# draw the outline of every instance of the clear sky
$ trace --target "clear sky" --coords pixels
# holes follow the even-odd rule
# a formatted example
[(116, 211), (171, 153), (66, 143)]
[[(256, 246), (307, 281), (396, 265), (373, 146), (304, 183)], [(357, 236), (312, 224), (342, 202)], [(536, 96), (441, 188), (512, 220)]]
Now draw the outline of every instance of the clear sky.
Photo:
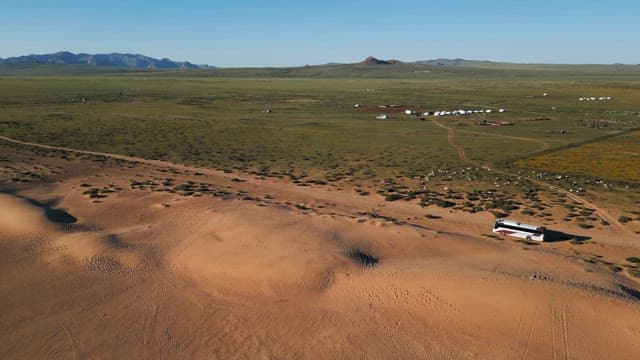
[(60, 0), (54, 1), (0, 0), (0, 57), (47, 53), (63, 50), (92, 53), (129, 52), (219, 66), (282, 66), (360, 61), (369, 55), (384, 59), (392, 58), (406, 61), (423, 60), (443, 57), (501, 61), (544, 63), (640, 63), (640, 0), (544, 0), (424, 1), (386, 0), (361, 1), (351, 0), (239, 0), (217, 1)]

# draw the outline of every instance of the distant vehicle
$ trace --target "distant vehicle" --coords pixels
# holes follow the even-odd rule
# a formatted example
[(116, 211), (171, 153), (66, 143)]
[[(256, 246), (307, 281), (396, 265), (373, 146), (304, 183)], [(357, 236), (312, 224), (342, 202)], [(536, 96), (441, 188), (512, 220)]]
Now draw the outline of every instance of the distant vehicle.
[(502, 235), (506, 235), (514, 237), (523, 238), (529, 241), (544, 241), (545, 227), (540, 227), (533, 225), (520, 223), (520, 222), (502, 219), (497, 219), (494, 225), (493, 232)]
[(375, 117), (377, 118), (375, 119), (386, 120), (390, 117), (386, 114), (381, 114)]

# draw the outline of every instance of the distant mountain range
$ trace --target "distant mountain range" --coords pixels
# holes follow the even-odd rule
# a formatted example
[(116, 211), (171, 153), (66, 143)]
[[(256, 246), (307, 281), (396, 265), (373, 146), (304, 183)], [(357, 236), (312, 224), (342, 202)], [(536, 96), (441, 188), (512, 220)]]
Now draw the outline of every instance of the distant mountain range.
[[(105, 72), (109, 67), (116, 71), (131, 69), (221, 69), (214, 66), (193, 64), (187, 61), (179, 62), (164, 58), (158, 59), (138, 54), (119, 53), (101, 54), (72, 53), (67, 51), (61, 51), (50, 54), (36, 54), (0, 59), (0, 65), (6, 64), (11, 65), (24, 65), (31, 67), (42, 65), (78, 65), (75, 71), (91, 71), (92, 66), (100, 69)], [(286, 74), (302, 69), (302, 73), (312, 72), (317, 73), (321, 69), (328, 67), (334, 70), (338, 68), (342, 69), (347, 67), (367, 72), (372, 71), (399, 71), (402, 67), (414, 72), (416, 66), (431, 67), (451, 68), (480, 67), (500, 67), (514, 65), (532, 66), (537, 64), (522, 64), (481, 60), (471, 60), (459, 58), (452, 59), (444, 58), (406, 62), (398, 60), (384, 60), (369, 56), (362, 61), (355, 63), (329, 63), (322, 65), (312, 65), (285, 67), (273, 67), (265, 68), (255, 67), (250, 69), (268, 69)], [(228, 68), (227, 73), (242, 72), (244, 68)]]
[(366, 65), (384, 65), (407, 64), (414, 64), (436, 66), (464, 66), (483, 65), (500, 64), (502, 63), (483, 60), (470, 60), (458, 58), (452, 59), (445, 58), (441, 58), (429, 60), (422, 60), (411, 62), (405, 62), (398, 60), (391, 59), (389, 60), (383, 60), (370, 56), (362, 61), (356, 64), (361, 66)]
[(404, 61), (393, 59), (384, 60), (371, 56), (369, 56), (362, 61), (355, 63), (346, 63), (332, 62), (324, 64), (325, 65), (333, 66), (340, 65), (354, 65), (357, 67), (361, 67), (369, 65), (416, 65), (439, 66), (463, 66), (486, 65), (491, 65), (510, 64), (510, 63), (487, 61), (489, 60), (471, 60), (459, 58), (452, 59), (444, 58), (440, 58), (428, 60), (408, 61)]
[(0, 64), (46, 64), (77, 65), (108, 66), (134, 68), (159, 69), (195, 69), (206, 68), (210, 66), (195, 65), (187, 61), (182, 62), (178, 62), (165, 58), (159, 59), (137, 54), (118, 53), (102, 54), (88, 54), (82, 53), (76, 54), (65, 51), (61, 51), (52, 54), (30, 55), (16, 57), (12, 57), (4, 59), (0, 58)]
[[(451, 59), (447, 58), (440, 58), (428, 60), (421, 60), (410, 62), (405, 62), (397, 60), (384, 60), (378, 59), (372, 56), (369, 56), (361, 62), (354, 64), (358, 66), (367, 65), (392, 65), (399, 64), (416, 65), (439, 66), (458, 66), (465, 67), (500, 65), (528, 65), (532, 66), (537, 65), (573, 65), (571, 64), (555, 64), (533, 63), (498, 62), (486, 60), (474, 60), (458, 58)], [(625, 66), (628, 64), (617, 63), (613, 63), (614, 66)], [(582, 64), (583, 65), (607, 65), (605, 64)], [(580, 66), (580, 64), (572, 64)], [(336, 63), (326, 64), (331, 65)]]

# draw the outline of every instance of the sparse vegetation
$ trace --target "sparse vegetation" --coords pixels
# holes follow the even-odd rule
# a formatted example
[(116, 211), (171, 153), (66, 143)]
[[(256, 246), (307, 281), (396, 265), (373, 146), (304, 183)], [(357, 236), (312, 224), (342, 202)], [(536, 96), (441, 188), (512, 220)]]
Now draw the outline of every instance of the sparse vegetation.
[(613, 272), (620, 272), (624, 269), (622, 267), (614, 264), (610, 265), (608, 265), (608, 269)]
[(640, 257), (630, 257), (626, 258), (626, 261), (637, 264), (640, 264)]
[(627, 272), (630, 273), (628, 274), (636, 278), (640, 278), (640, 268), (627, 268)]
[(619, 222), (624, 224), (625, 223), (632, 221), (633, 219), (627, 216), (623, 216), (625, 215), (621, 216), (618, 219)]
[[(391, 68), (313, 67), (284, 72), (279, 69), (232, 69), (210, 72), (201, 70), (180, 72), (131, 71), (106, 73), (82, 71), (55, 73), (53, 67), (19, 68), (12, 73), (9, 67), (1, 67), (0, 134), (28, 141), (143, 157), (218, 169), (227, 173), (242, 172), (264, 177), (288, 178), (299, 186), (324, 186), (357, 191), (363, 197), (377, 192), (390, 201), (419, 201), (422, 206), (434, 205), (468, 212), (490, 211), (502, 218), (512, 213), (551, 219), (550, 213), (540, 200), (540, 190), (527, 179), (544, 179), (581, 194), (586, 188), (627, 194), (629, 204), (637, 198), (639, 178), (632, 160), (637, 152), (638, 132), (595, 140), (640, 126), (635, 101), (639, 92), (633, 85), (640, 77), (640, 70), (633, 68), (611, 70), (605, 67), (539, 68), (522, 66), (483, 68), (425, 66), (429, 73), (417, 73), (405, 65)], [(492, 121), (513, 121), (514, 126), (477, 128), (480, 114), (452, 117), (457, 144), (463, 144), (467, 159), (461, 159), (447, 141), (447, 131), (425, 117), (425, 121), (399, 114), (388, 121), (375, 120), (379, 105), (396, 103), (423, 110), (464, 108), (473, 103), (485, 108), (506, 107), (509, 112), (490, 114)], [(615, 98), (616, 111), (600, 108), (589, 110), (575, 100), (580, 94), (604, 91)], [(204, 193), (196, 187), (176, 189), (172, 179), (161, 179), (152, 183), (131, 183), (132, 188), (175, 192), (192, 197)], [(569, 212), (563, 220), (588, 225), (598, 220), (592, 212), (565, 202)], [(551, 87), (558, 96), (541, 101), (527, 95)], [(508, 166), (513, 176), (497, 175), (478, 164), (501, 168)], [(25, 171), (13, 175), (15, 183), (39, 180)], [(512, 190), (525, 195), (520, 198), (503, 195)], [(562, 109), (547, 117), (551, 105)], [(547, 153), (533, 157), (528, 156), (548, 147)], [(505, 69), (520, 77), (504, 78)], [(94, 157), (93, 161), (104, 162), (104, 158)], [(571, 136), (559, 136), (561, 130)], [(544, 117), (544, 122), (530, 120)], [(614, 176), (616, 182), (604, 180)]]

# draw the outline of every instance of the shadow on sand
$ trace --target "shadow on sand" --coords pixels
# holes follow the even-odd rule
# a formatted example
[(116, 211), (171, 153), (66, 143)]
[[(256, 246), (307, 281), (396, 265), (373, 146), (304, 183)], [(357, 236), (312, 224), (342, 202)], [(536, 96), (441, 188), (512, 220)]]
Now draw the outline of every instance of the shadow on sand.
[(621, 284), (619, 284), (620, 287), (623, 292), (634, 299), (635, 300), (640, 300), (640, 291), (634, 289), (623, 285)]
[(578, 235), (546, 229), (545, 233), (544, 242), (555, 242), (568, 241), (572, 240), (574, 241), (583, 242), (591, 239), (591, 237), (586, 236)]
[(77, 222), (77, 218), (65, 211), (54, 207), (59, 203), (59, 199), (54, 199), (41, 202), (10, 191), (3, 191), (3, 192), (27, 201), (33, 205), (41, 209), (45, 212), (45, 216), (52, 222), (59, 224), (73, 224)]

